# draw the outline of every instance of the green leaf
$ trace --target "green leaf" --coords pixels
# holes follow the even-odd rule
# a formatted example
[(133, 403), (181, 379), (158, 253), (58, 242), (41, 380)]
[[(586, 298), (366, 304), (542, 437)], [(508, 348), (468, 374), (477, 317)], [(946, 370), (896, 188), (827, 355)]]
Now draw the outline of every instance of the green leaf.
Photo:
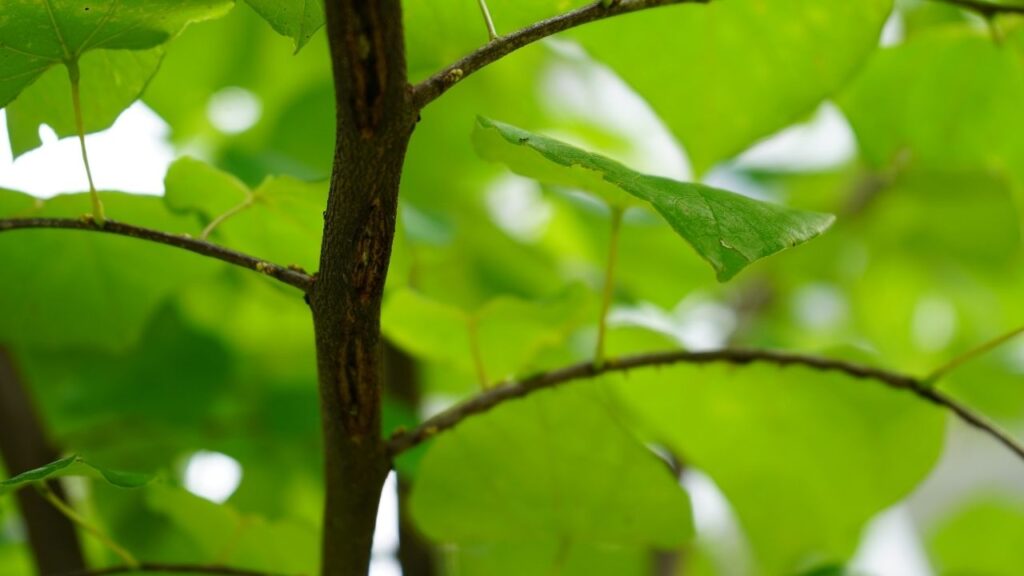
[(259, 516), (240, 513), (230, 506), (216, 504), (182, 490), (163, 485), (155, 485), (146, 492), (146, 501), (151, 509), (169, 519), (177, 529), (188, 535), (199, 548), (201, 555), (196, 561), (204, 563), (225, 563), (235, 567), (259, 570), (270, 570), (276, 573), (306, 574), (315, 572), (319, 540), (314, 527), (301, 522), (284, 520), (273, 522)]
[(315, 270), (319, 264), (319, 252), (328, 187), (326, 182), (306, 182), (289, 177), (269, 177), (253, 191), (233, 176), (198, 160), (186, 157), (175, 162), (169, 169), (165, 182), (167, 205), (176, 212), (198, 214), (206, 224), (234, 210), (238, 210), (216, 226), (211, 236), (231, 247), (270, 261), (287, 265), (298, 265), (308, 270)]
[(732, 505), (753, 549), (761, 574), (784, 574), (801, 569), (806, 563), (843, 562), (855, 552), (863, 527), (874, 515), (905, 497), (930, 471), (942, 450), (945, 413), (913, 397), (873, 382), (798, 367), (750, 366), (677, 367), (655, 371), (633, 371), (627, 376), (611, 378), (629, 408), (655, 441), (662, 442), (690, 466), (709, 474)]
[(8, 23), (0, 30), (0, 107), (6, 106), (48, 69), (60, 63), (73, 66), (86, 51), (101, 49), (143, 50), (156, 47), (170, 39), (190, 23), (223, 15), (233, 4), (232, 0), (148, 0), (125, 3), (120, 0), (94, 0), (86, 4), (69, 0), (27, 0), (0, 4), (0, 21)]
[(554, 185), (580, 189), (597, 195), (613, 206), (630, 206), (616, 198), (611, 189), (616, 188), (650, 204), (715, 270), (720, 281), (727, 281), (752, 262), (807, 241), (823, 233), (835, 221), (832, 215), (790, 209), (762, 202), (729, 192), (694, 183), (685, 183), (638, 173), (608, 158), (582, 150), (559, 141), (485, 118), (478, 118), (473, 135), (478, 152), (486, 159), (506, 163), (514, 172)]
[(55, 478), (74, 476), (82, 476), (101, 479), (114, 486), (122, 488), (138, 488), (147, 484), (153, 479), (150, 475), (138, 473), (119, 471), (103, 467), (87, 461), (79, 456), (73, 455), (58, 460), (39, 468), (27, 471), (16, 476), (0, 482), (0, 496), (32, 484), (42, 483)]
[[(91, 232), (56, 230), (23, 230), (0, 233), (0, 260), (3, 264), (4, 278), (17, 278), (17, 282), (5, 282), (0, 295), (0, 341), (48, 347), (79, 345), (92, 348), (123, 349), (138, 340), (146, 323), (158, 306), (183, 287), (208, 277), (224, 266), (211, 260), (182, 250), (135, 239)], [(173, 233), (197, 233), (192, 219), (170, 215), (160, 198), (105, 192), (100, 195), (106, 205), (116, 210), (119, 220)], [(61, 195), (44, 201), (21, 193), (0, 190), (0, 217), (79, 217), (91, 209), (88, 194)]]
[(1024, 562), (1024, 549), (1019, 545), (1024, 539), (1024, 507), (1018, 498), (1001, 498), (993, 496), (967, 504), (940, 523), (928, 540), (928, 546), (937, 574), (950, 576), (972, 574), (991, 576), (1012, 576), (1018, 573)]
[(818, 0), (725, 0), (702, 5), (667, 6), (580, 27), (571, 34), (596, 59), (608, 65), (652, 105), (656, 112), (682, 141), (698, 174), (704, 173), (717, 162), (732, 157), (760, 139), (798, 120), (847, 83), (877, 46), (880, 31), (892, 7), (892, 0), (865, 0), (829, 2)]
[(274, 30), (283, 35), (293, 38), (296, 52), (302, 49), (316, 31), (324, 25), (325, 19), (323, 0), (246, 0), (251, 7), (272, 25)]
[[(489, 384), (522, 374), (525, 369), (529, 368), (541, 353), (564, 344), (573, 329), (587, 318), (586, 312), (593, 308), (589, 292), (580, 285), (574, 285), (554, 297), (533, 302), (511, 297), (500, 297), (491, 300), (476, 311), (468, 312), (449, 304), (429, 298), (410, 289), (398, 289), (388, 295), (382, 313), (382, 332), (395, 344), (416, 357), (452, 365), (467, 373), (476, 371), (478, 376)], [(481, 365), (473, 364), (475, 355)]]
[[(98, 50), (85, 53), (79, 64), (81, 75), (80, 88), (84, 131), (88, 133), (100, 131), (110, 127), (122, 111), (138, 99), (159, 67), (163, 54), (162, 47), (149, 50), (134, 51), (118, 50)], [(77, 135), (77, 131), (72, 103), (70, 82), (66, 70), (56, 67), (45, 72), (35, 83), (24, 90), (21, 97), (7, 106), (8, 133), (14, 158), (40, 146), (39, 129), (42, 124), (48, 124), (60, 138)]]
[(506, 403), (486, 414), (466, 420), (459, 427), (438, 437), (422, 460), (410, 505), (415, 519), (428, 536), (436, 540), (467, 545), (543, 542), (629, 547), (673, 547), (683, 544), (692, 534), (689, 500), (666, 466), (640, 444), (622, 427), (598, 392), (574, 387), (540, 393), (516, 402)]
[[(1024, 50), (1014, 50), (1010, 42), (1000, 45), (969, 25), (947, 26), (919, 34), (906, 43), (879, 52), (839, 101), (856, 133), (862, 153), (873, 166), (882, 168), (910, 164), (919, 169), (950, 170), (1005, 170), (1016, 165), (1019, 175), (1024, 175), (1024, 117), (1019, 112), (1024, 95)], [(1014, 36), (1024, 41), (1024, 30)]]

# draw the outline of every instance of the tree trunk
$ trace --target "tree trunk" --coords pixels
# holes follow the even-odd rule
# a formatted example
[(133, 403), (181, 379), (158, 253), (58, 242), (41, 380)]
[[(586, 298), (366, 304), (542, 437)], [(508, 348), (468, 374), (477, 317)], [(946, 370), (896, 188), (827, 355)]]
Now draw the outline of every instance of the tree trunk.
[[(20, 378), (12, 357), (6, 349), (0, 346), (0, 451), (8, 473), (13, 475), (48, 464), (57, 458), (57, 451), (50, 445), (31, 399)], [(74, 573), (85, 570), (85, 564), (77, 534), (70, 521), (50, 505), (34, 490), (24, 489), (17, 493), (18, 505), (27, 530), (29, 542), (38, 573), (43, 576)], [(57, 482), (50, 482), (50, 488), (63, 499), (63, 490)]]
[(337, 135), (330, 194), (327, 207), (319, 273), (308, 296), (314, 319), (325, 454), (326, 496), (323, 531), (322, 576), (364, 576), (368, 573), (378, 502), (390, 464), (381, 432), (382, 361), (379, 316), (395, 227), (399, 185), (407, 145), (417, 118), (407, 86), (400, 0), (330, 0), (325, 4), (336, 91)]

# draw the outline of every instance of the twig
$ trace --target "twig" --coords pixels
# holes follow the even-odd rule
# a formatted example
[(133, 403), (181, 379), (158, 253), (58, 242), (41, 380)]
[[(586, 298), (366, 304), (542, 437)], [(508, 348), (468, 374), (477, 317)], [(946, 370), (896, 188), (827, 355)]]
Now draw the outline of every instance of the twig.
[(498, 36), (490, 12), (485, 0), (477, 0), (488, 31), (489, 41), (497, 40)]
[(144, 573), (202, 574), (229, 576), (287, 576), (282, 574), (212, 565), (198, 565), (142, 562), (138, 567), (124, 566), (116, 566), (62, 574), (57, 576), (107, 576), (121, 574)]
[(1024, 326), (1021, 326), (984, 343), (958, 356), (935, 370), (922, 381), (927, 384), (933, 384), (961, 366), (982, 355), (1023, 334), (1024, 334)]
[(81, 515), (54, 493), (45, 482), (36, 485), (37, 489), (44, 499), (73, 523), (90, 534), (125, 562), (126, 567), (136, 569), (140, 564), (133, 555), (116, 542), (100, 528)]
[(313, 277), (300, 271), (267, 262), (246, 254), (242, 253), (183, 234), (173, 234), (109, 220), (100, 225), (90, 218), (77, 219), (71, 218), (16, 218), (12, 219), (0, 219), (0, 233), (8, 231), (26, 229), (62, 229), (91, 231), (130, 237), (176, 247), (262, 273), (306, 292), (312, 287)]
[(551, 388), (577, 380), (591, 379), (604, 374), (642, 368), (683, 364), (725, 363), (739, 365), (766, 363), (781, 366), (801, 366), (821, 371), (842, 373), (853, 378), (875, 381), (895, 389), (908, 391), (930, 403), (950, 410), (965, 422), (994, 438), (1024, 460), (1024, 447), (1006, 433), (980, 415), (916, 378), (902, 374), (846, 361), (806, 355), (772, 351), (735, 349), (706, 352), (673, 351), (638, 355), (607, 360), (600, 366), (587, 362), (536, 375), (518, 382), (508, 382), (477, 395), (427, 420), (413, 431), (394, 434), (389, 442), (389, 450), (393, 456), (418, 445), (440, 432), (453, 428), (468, 417), (486, 412), (506, 401), (527, 396), (536, 391)]
[(413, 101), (416, 107), (421, 109), (466, 77), (509, 54), (523, 47), (554, 34), (592, 22), (628, 13), (664, 6), (680, 4), (706, 4), (711, 0), (624, 0), (613, 2), (598, 0), (595, 3), (537, 23), (510, 34), (496, 38), (458, 61), (428, 78), (413, 88)]
[(1015, 6), (995, 4), (981, 0), (936, 0), (936, 1), (961, 7), (962, 8), (976, 12), (984, 17), (989, 18), (997, 14), (1003, 13), (1012, 14), (1024, 14), (1024, 5), (1019, 5)]

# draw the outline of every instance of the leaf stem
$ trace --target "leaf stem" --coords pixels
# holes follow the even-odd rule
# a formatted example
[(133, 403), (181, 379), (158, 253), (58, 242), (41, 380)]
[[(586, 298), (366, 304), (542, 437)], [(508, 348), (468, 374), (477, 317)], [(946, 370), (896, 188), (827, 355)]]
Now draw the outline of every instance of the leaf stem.
[(614, 293), (615, 275), (618, 256), (618, 248), (621, 231), (624, 209), (612, 206), (611, 211), (611, 225), (610, 238), (607, 259), (598, 329), (598, 335), (595, 356), (595, 365), (599, 367), (603, 364), (605, 355), (605, 344), (607, 328), (607, 319)]
[(496, 40), (498, 37), (486, 0), (478, 0), (478, 3), (487, 28), (490, 42)]
[(93, 536), (118, 556), (129, 567), (136, 568), (140, 567), (140, 562), (130, 553), (115, 542), (104, 532), (98, 527), (87, 520), (61, 499), (43, 482), (36, 485), (39, 492), (47, 501), (72, 522)]
[(67, 64), (71, 88), (72, 105), (74, 112), (76, 129), (80, 145), (81, 153), (87, 176), (92, 207), (92, 215), (97, 224), (102, 227), (106, 220), (102, 203), (95, 188), (87, 151), (80, 94), (80, 73), (77, 61), (71, 59)]
[(229, 219), (251, 206), (254, 202), (254, 195), (250, 192), (244, 200), (213, 219), (202, 231), (200, 235), (200, 240), (207, 241), (209, 236), (216, 228)]
[(489, 386), (489, 380), (483, 359), (479, 338), (478, 321), (476, 315), (472, 315), (467, 318), (467, 327), (471, 350), (471, 354), (479, 383), (482, 389), (487, 389)]
[(954, 358), (945, 364), (936, 369), (923, 380), (924, 384), (931, 385), (940, 380), (956, 369), (980, 356), (985, 354), (1020, 335), (1024, 334), (1024, 326), (1021, 326), (984, 343)]

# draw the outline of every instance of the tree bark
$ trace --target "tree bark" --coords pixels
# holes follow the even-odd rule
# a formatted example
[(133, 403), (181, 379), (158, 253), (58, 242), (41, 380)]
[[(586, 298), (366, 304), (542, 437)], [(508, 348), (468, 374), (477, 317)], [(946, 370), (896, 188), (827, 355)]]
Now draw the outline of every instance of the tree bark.
[(319, 272), (308, 295), (314, 321), (325, 456), (326, 493), (321, 572), (324, 576), (362, 576), (368, 573), (378, 502), (391, 463), (380, 431), (382, 370), (379, 316), (395, 227), (399, 184), (407, 146), (416, 120), (407, 83), (400, 0), (330, 0), (326, 2), (327, 24), (336, 93), (337, 130), (335, 155), (325, 223)]
[[(7, 350), (0, 345), (0, 452), (8, 472), (12, 476), (47, 464), (57, 459), (57, 452), (49, 442), (31, 399), (16, 369), (13, 358)], [(57, 511), (34, 490), (22, 490), (17, 493), (17, 502), (27, 530), (29, 542), (38, 574), (44, 576), (79, 572), (86, 568), (77, 534), (70, 521)], [(63, 491), (59, 483), (51, 482), (50, 487), (59, 497), (64, 498)]]

